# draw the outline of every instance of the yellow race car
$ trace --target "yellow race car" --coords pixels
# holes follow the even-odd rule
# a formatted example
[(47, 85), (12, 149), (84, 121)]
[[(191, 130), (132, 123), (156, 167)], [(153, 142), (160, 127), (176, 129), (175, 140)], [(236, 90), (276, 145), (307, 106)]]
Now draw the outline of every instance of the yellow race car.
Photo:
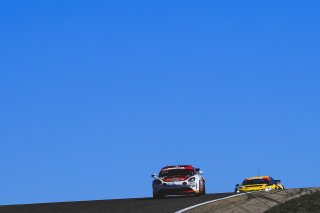
[(279, 190), (283, 190), (285, 189), (283, 185), (279, 183), (281, 182), (280, 180), (276, 180), (269, 176), (255, 176), (253, 177), (247, 178), (241, 183), (243, 184), (236, 184), (235, 191), (235, 193), (240, 193), (252, 191), (262, 191)]

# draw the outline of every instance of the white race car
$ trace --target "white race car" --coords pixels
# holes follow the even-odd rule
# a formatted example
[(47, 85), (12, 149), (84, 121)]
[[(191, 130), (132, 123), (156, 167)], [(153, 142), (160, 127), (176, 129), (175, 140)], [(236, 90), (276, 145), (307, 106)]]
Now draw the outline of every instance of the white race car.
[(198, 168), (195, 169), (192, 165), (176, 165), (174, 166), (167, 166), (161, 169), (159, 175), (153, 174), (152, 176), (154, 179), (152, 183), (153, 191), (153, 198), (162, 198), (168, 195), (179, 195), (186, 194), (201, 195), (205, 194), (205, 180), (202, 176), (203, 172)]

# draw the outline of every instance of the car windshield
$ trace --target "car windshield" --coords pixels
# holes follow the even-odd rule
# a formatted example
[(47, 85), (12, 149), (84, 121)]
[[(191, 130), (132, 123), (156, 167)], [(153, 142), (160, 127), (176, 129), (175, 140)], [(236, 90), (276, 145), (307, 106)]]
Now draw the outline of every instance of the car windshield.
[(243, 185), (247, 185), (262, 184), (269, 184), (270, 181), (267, 179), (252, 179), (250, 180), (244, 180), (242, 184)]
[(181, 176), (191, 176), (195, 174), (194, 170), (186, 169), (164, 169), (166, 170), (161, 170), (159, 176), (160, 177), (164, 177)]

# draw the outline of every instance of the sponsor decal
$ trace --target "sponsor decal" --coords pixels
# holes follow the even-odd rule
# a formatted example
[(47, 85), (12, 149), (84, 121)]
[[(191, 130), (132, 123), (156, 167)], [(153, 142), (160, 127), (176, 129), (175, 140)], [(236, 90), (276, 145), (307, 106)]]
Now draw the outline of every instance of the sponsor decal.
[(162, 169), (164, 171), (172, 170), (179, 169), (185, 169), (185, 167), (180, 167), (176, 166), (178, 167), (170, 167)]
[(262, 177), (255, 177), (247, 178), (244, 180), (270, 180), (270, 177), (264, 176), (260, 176)]
[(191, 166), (171, 166), (169, 167), (165, 167), (160, 171), (178, 170), (191, 170), (195, 169)]

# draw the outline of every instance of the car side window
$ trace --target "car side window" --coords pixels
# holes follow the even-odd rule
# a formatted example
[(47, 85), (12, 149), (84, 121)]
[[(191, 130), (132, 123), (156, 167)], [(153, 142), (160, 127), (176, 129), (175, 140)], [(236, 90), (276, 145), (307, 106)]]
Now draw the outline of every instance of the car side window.
[(270, 180), (271, 184), (275, 184), (275, 181), (272, 177)]

